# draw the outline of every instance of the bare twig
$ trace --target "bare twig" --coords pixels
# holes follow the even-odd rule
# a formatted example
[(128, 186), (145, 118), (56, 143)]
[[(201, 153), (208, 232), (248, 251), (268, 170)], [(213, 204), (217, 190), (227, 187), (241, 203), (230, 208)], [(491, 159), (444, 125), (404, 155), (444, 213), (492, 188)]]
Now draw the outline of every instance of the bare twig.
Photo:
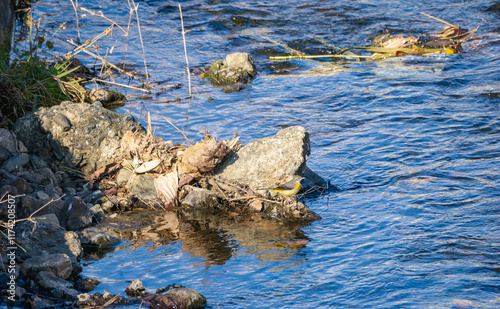
[(146, 60), (145, 53), (141, 30), (139, 17), (138, 16), (138, 9), (139, 5), (135, 5), (134, 1), (132, 0), (131, 1), (132, 5), (133, 4), (136, 17), (139, 34), (143, 55), (143, 59), (145, 68), (145, 72), (147, 81), (148, 86), (149, 84), (149, 77)]
[(459, 26), (455, 25), (454, 25), (445, 21), (430, 15), (423, 12), (421, 12), (421, 14), (433, 19), (434, 19), (447, 25), (451, 27), (456, 28)]
[[(76, 22), (78, 37), (78, 42), (81, 42), (79, 27), (79, 19), (77, 10), (78, 6), (78, 0), (75, 0), (75, 2), (72, 0), (70, 0), (75, 12), (76, 18)], [(76, 5), (75, 3), (76, 1)]]
[[(126, 71), (121, 69), (115, 65), (109, 62), (102, 57), (93, 53), (86, 48), (85, 47), (82, 51), (91, 56), (103, 62), (103, 64), (107, 65), (119, 72), (130, 77), (131, 78), (136, 80), (142, 83), (145, 87), (149, 88), (151, 87), (150, 85), (134, 75)], [(68, 40), (66, 41), (74, 46), (80, 46), (74, 42), (72, 41), (74, 40)]]
[(191, 86), (190, 72), (188, 58), (187, 53), (187, 49), (186, 44), (184, 27), (183, 23), (183, 19), (181, 5), (179, 2), (179, 8), (181, 21), (182, 33), (184, 46), (185, 56), (187, 68), (188, 80), (188, 84), (189, 98), (191, 98), (192, 97)]
[(192, 145), (192, 144), (183, 131), (182, 131), (177, 127), (169, 120), (167, 119), (168, 118), (162, 117), (177, 130), (181, 133), (190, 145)]
[(128, 0), (129, 10), (129, 20), (127, 25), (126, 38), (126, 42), (124, 59), (123, 64), (123, 69), (125, 69), (126, 62), (128, 49), (129, 37), (129, 33), (133, 11), (132, 6), (131, 8), (130, 0)]
[(94, 78), (89, 82), (99, 82), (106, 83), (117, 86), (122, 87), (128, 88), (144, 92), (149, 93), (147, 92), (151, 92), (149, 90), (136, 87), (119, 83), (114, 82), (110, 81), (103, 80), (101, 79)]
[(86, 12), (92, 15), (100, 17), (112, 23), (112, 26), (116, 26), (126, 34), (128, 34), (128, 32), (117, 23), (114, 21), (108, 18), (100, 11), (92, 11), (88, 9), (81, 7), (80, 10), (84, 12)]

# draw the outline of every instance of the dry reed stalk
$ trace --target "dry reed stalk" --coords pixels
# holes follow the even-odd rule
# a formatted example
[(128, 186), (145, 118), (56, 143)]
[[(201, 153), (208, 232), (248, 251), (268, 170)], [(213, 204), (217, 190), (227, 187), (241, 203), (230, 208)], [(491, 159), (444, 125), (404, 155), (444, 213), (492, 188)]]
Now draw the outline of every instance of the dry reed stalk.
[[(104, 64), (127, 76), (140, 82), (145, 86), (148, 88), (154, 88), (133, 74), (121, 69), (115, 65), (109, 62), (102, 57), (93, 53), (86, 48), (83, 48), (82, 51), (91, 56), (99, 60)], [(70, 39), (71, 40), (67, 40), (67, 42), (74, 46), (80, 46), (74, 42)]]
[(151, 92), (149, 90), (136, 87), (119, 83), (114, 82), (110, 81), (103, 80), (101, 79), (94, 78), (89, 81), (90, 82), (100, 82), (109, 84), (121, 87), (128, 88), (144, 92), (149, 93), (147, 92)]
[(128, 34), (130, 30), (131, 20), (132, 20), (133, 10), (130, 3), (130, 0), (128, 0), (129, 12), (129, 20), (127, 25), (127, 29), (126, 34), (127, 32), (126, 41), (125, 52), (125, 56), (123, 64), (123, 69), (125, 69), (126, 61), (128, 52), (129, 36)]
[(191, 86), (190, 72), (188, 58), (187, 53), (187, 49), (186, 44), (184, 27), (183, 22), (183, 18), (182, 13), (181, 4), (178, 4), (180, 13), (181, 23), (182, 33), (184, 46), (185, 56), (187, 68), (188, 80), (188, 84), (189, 98), (191, 98), (192, 97)]
[[(70, 0), (71, 3), (74, 9), (76, 17), (76, 22), (78, 37), (78, 42), (81, 42), (79, 27), (79, 19), (77, 10), (78, 6), (78, 0), (75, 0), (75, 2), (72, 1), (74, 0)], [(76, 5), (75, 3), (76, 2)]]
[(172, 125), (175, 129), (181, 133), (190, 145), (192, 145), (192, 144), (185, 134), (184, 131), (182, 131), (177, 127), (169, 120), (167, 118), (163, 117), (168, 123)]
[(139, 34), (143, 55), (143, 59), (145, 68), (145, 72), (146, 76), (147, 84), (149, 87), (149, 77), (146, 60), (145, 54), (145, 50), (143, 42), (141, 29), (140, 25), (140, 21), (138, 15), (138, 9), (139, 5), (135, 5), (134, 1), (132, 0), (131, 0), (131, 4), (132, 3), (134, 7), (133, 9), (135, 12), (137, 23)]

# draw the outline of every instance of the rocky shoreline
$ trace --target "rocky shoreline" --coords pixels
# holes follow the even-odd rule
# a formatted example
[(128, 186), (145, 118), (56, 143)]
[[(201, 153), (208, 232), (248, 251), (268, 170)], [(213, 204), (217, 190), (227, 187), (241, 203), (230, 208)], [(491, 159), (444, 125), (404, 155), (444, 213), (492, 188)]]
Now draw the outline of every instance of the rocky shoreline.
[[(291, 223), (295, 232), (302, 225), (317, 219), (317, 215), (296, 199), (289, 198), (284, 201), (259, 188), (279, 182), (284, 174), (305, 176), (304, 187), (325, 186), (325, 181), (307, 168), (306, 161), (310, 153), (309, 136), (303, 127), (285, 128), (273, 136), (240, 146), (236, 139), (226, 142), (216, 141), (207, 134), (204, 141), (190, 145), (175, 145), (152, 136), (130, 115), (121, 115), (106, 109), (98, 101), (91, 105), (65, 102), (56, 107), (40, 109), (19, 119), (11, 130), (0, 128), (0, 218), (4, 235), (1, 245), (8, 254), (0, 271), (1, 295), (0, 301), (7, 304), (33, 308), (96, 305), (112, 301), (114, 305), (141, 302), (152, 308), (197, 308), (205, 306), (206, 299), (198, 292), (176, 284), (147, 294), (141, 282), (134, 282), (126, 293), (131, 297), (114, 296), (107, 293), (88, 295), (99, 282), (81, 276), (81, 258), (100, 249), (112, 250), (125, 238), (136, 241), (138, 236), (128, 237), (121, 229), (127, 225), (127, 213), (134, 210), (140, 213), (150, 213), (148, 226), (163, 225), (158, 237), (167, 241), (172, 239), (186, 237), (188, 228), (180, 223), (185, 216), (207, 219), (198, 211), (210, 211), (217, 221), (227, 218), (258, 222), (265, 220)], [(159, 178), (167, 185), (176, 184), (172, 189), (159, 189)], [(220, 155), (214, 162), (214, 154)]]

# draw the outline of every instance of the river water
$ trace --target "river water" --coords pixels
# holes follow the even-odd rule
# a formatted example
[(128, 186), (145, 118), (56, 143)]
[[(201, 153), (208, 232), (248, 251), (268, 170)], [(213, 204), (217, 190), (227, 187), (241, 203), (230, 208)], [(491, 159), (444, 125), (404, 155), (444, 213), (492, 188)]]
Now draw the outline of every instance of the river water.
[[(305, 203), (323, 218), (309, 225), (290, 230), (278, 224), (263, 223), (215, 225), (209, 220), (190, 236), (171, 241), (150, 241), (123, 244), (99, 260), (87, 262), (82, 274), (102, 282), (95, 290), (121, 294), (132, 279), (141, 279), (150, 290), (178, 282), (207, 296), (210, 308), (500, 308), (500, 104), (500, 27), (498, 2), (492, 1), (264, 1), (182, 1), (188, 55), (191, 69), (200, 69), (232, 52), (248, 52), (253, 56), (260, 74), (240, 92), (227, 92), (192, 74), (193, 100), (188, 99), (188, 85), (177, 1), (137, 1), (148, 70), (152, 81), (168, 89), (163, 92), (145, 96), (139, 91), (121, 89), (130, 99), (118, 112), (129, 112), (138, 117), (149, 111), (158, 136), (178, 142), (183, 138), (163, 117), (184, 129), (189, 140), (202, 140), (201, 130), (206, 130), (219, 139), (228, 139), (239, 131), (243, 143), (276, 133), (282, 126), (301, 125), (309, 131), (313, 150), (307, 165), (338, 188)], [(439, 32), (444, 25), (419, 13), (424, 12), (470, 30), (479, 26), (477, 38), (464, 44), (465, 53), (452, 55), (408, 56), (372, 62), (295, 60), (286, 62), (271, 62), (268, 55), (287, 55), (289, 51), (281, 43), (310, 54), (324, 53), (331, 49), (317, 39), (340, 47), (369, 46), (376, 36), (385, 32), (417, 36)], [(35, 18), (44, 17), (42, 24), (53, 33), (66, 20), (66, 29), (58, 31), (57, 38), (76, 38), (76, 21), (70, 2), (57, 0), (42, 0), (34, 5)], [(129, 10), (125, 1), (86, 1), (78, 1), (81, 7), (97, 11), (127, 27)], [(116, 26), (112, 36), (99, 40), (99, 53), (115, 63), (123, 62), (126, 40)], [(127, 54), (127, 64), (144, 74), (141, 42), (136, 24), (132, 24)], [(105, 30), (111, 22), (88, 14), (79, 18), (80, 34), (83, 42)], [(99, 63), (81, 53), (83, 62), (99, 69)], [(56, 51), (65, 52), (68, 47), (56, 39)], [(306, 245), (281, 245), (287, 241), (298, 241)]]

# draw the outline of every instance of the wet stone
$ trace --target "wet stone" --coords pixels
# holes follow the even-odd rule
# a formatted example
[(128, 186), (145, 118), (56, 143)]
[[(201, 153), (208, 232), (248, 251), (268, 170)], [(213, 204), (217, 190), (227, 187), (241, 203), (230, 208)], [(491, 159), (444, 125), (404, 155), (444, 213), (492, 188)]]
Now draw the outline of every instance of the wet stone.
[(95, 288), (99, 283), (100, 282), (94, 279), (84, 278), (86, 279), (80, 279), (75, 282), (75, 288), (80, 291), (83, 292), (89, 292), (95, 289)]
[(146, 290), (141, 280), (139, 279), (135, 279), (137, 280), (133, 280), (129, 286), (125, 289), (126, 294), (130, 297), (137, 297), (145, 295), (145, 292)]
[(163, 289), (159, 289), (156, 293), (160, 292), (163, 295), (167, 295), (172, 299), (178, 304), (183, 306), (186, 308), (203, 308), (207, 303), (206, 298), (202, 294), (195, 290), (183, 286), (179, 284), (173, 284)]
[(80, 241), (83, 246), (95, 246), (100, 248), (104, 248), (114, 246), (118, 244), (121, 240), (97, 228), (91, 227), (83, 230), (79, 233)]

